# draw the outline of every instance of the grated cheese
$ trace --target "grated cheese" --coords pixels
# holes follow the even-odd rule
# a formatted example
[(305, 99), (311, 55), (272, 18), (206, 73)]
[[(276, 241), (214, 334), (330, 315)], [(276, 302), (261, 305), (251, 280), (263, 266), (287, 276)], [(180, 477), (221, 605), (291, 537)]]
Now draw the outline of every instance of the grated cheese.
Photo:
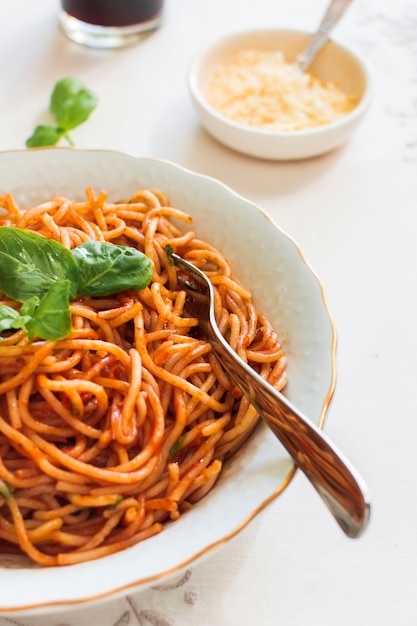
[(295, 64), (287, 63), (282, 52), (268, 52), (252, 49), (247, 49), (240, 52), (231, 64), (219, 68), (215, 73), (209, 86), (208, 99), (210, 105), (223, 115), (238, 123), (278, 131), (294, 131), (316, 127), (330, 123), (342, 117), (356, 106), (356, 98), (346, 94), (332, 82), (325, 83), (310, 73), (299, 71)]

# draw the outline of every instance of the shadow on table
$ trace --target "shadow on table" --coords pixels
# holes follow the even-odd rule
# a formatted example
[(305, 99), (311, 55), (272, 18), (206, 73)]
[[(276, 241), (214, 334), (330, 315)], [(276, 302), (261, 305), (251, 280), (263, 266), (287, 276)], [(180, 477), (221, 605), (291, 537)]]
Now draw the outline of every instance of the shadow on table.
[[(176, 162), (192, 170), (215, 178), (223, 182), (245, 197), (249, 197), (255, 193), (258, 198), (274, 196), (284, 197), (317, 182), (318, 178), (326, 176), (329, 169), (335, 166), (340, 157), (343, 148), (323, 156), (299, 161), (273, 161), (258, 159), (238, 153), (221, 144), (206, 132), (195, 118), (195, 124), (190, 123), (190, 117), (194, 115), (192, 109), (183, 103), (177, 103), (155, 123), (151, 143), (154, 155)], [(175, 124), (171, 123), (175, 118)]]

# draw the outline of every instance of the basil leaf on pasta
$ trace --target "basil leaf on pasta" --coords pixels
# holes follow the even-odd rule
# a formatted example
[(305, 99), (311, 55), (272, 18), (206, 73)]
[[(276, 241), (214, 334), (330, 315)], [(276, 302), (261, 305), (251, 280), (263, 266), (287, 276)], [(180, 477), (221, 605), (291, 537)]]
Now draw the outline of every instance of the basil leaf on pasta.
[(64, 279), (71, 281), (70, 298), (74, 298), (76, 294), (75, 287), (77, 280), (77, 266), (70, 252), (62, 244), (21, 229), (4, 226), (0, 228), (0, 290), (9, 297), (19, 302), (24, 302), (34, 296), (41, 296), (51, 288), (55, 282)]
[(20, 328), (20, 323), (21, 317), (18, 311), (7, 305), (2, 305), (0, 308), (0, 332), (14, 328)]
[(48, 340), (55, 340), (64, 339), (71, 331), (72, 325), (69, 304), (70, 281), (66, 280), (62, 280), (54, 283), (48, 292), (40, 299), (32, 317), (31, 317), (26, 326), (29, 339), (33, 339), (37, 337)]
[(127, 289), (140, 290), (145, 288), (150, 282), (152, 275), (152, 265), (150, 260), (141, 252), (132, 247), (122, 246), (96, 241), (88, 241), (71, 250), (78, 267), (78, 278), (77, 291), (79, 295), (100, 296), (107, 296)]
[(58, 242), (15, 227), (0, 227), (0, 290), (7, 296), (23, 304), (20, 314), (12, 308), (4, 306), (0, 307), (0, 332), (14, 328), (24, 328), (30, 339), (36, 337), (53, 340), (65, 338), (71, 331), (71, 316), (69, 302), (78, 295), (107, 296), (129, 289), (140, 290), (148, 285), (152, 276), (152, 263), (143, 253), (131, 247), (119, 246), (110, 243), (93, 241), (86, 242), (71, 251)]

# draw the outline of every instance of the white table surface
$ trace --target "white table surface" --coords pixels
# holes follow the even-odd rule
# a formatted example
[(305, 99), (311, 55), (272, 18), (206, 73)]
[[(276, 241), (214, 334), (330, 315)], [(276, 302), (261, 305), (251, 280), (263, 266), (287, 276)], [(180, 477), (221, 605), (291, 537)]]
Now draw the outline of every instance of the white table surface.
[(102, 605), (44, 616), (5, 617), (0, 615), (0, 625), (75, 626), (83, 625), (232, 626), (271, 625), (294, 626), (417, 625), (417, 386), (416, 382), (417, 324), (417, 8), (414, 0), (356, 0), (333, 35), (366, 57), (375, 72), (375, 98), (370, 113), (351, 141), (342, 149), (318, 159), (290, 163), (266, 162), (239, 155), (217, 143), (201, 129), (187, 91), (186, 70), (199, 48), (230, 31), (273, 26), (315, 28), (328, 0), (210, 0), (167, 0), (164, 24), (154, 35), (132, 47), (110, 52), (89, 50), (67, 40), (57, 26), (58, 0), (3, 0), (0, 4), (0, 150), (21, 149), (36, 124), (48, 122), (47, 102), (55, 80), (73, 74), (99, 94), (100, 104), (87, 123), (72, 133), (77, 147), (116, 149), (139, 155), (165, 158), (219, 179), (268, 211), (282, 228), (296, 239), (324, 283), (339, 334), (337, 388), (326, 422), (326, 432), (357, 467), (368, 484), (373, 507), (371, 523), (362, 538), (352, 541), (343, 535), (306, 479), (298, 473), (288, 489), (231, 542), (202, 562), (193, 565), (170, 585), (163, 585)]

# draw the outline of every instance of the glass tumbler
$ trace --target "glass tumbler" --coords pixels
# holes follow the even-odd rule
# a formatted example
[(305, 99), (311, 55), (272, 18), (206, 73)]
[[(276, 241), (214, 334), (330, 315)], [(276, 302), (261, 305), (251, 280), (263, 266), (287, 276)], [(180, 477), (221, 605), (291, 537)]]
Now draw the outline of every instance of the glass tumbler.
[(164, 0), (61, 0), (61, 9), (59, 17), (60, 25), (68, 37), (77, 43), (96, 48), (118, 48), (134, 43), (139, 40), (151, 31), (159, 27), (162, 19)]

